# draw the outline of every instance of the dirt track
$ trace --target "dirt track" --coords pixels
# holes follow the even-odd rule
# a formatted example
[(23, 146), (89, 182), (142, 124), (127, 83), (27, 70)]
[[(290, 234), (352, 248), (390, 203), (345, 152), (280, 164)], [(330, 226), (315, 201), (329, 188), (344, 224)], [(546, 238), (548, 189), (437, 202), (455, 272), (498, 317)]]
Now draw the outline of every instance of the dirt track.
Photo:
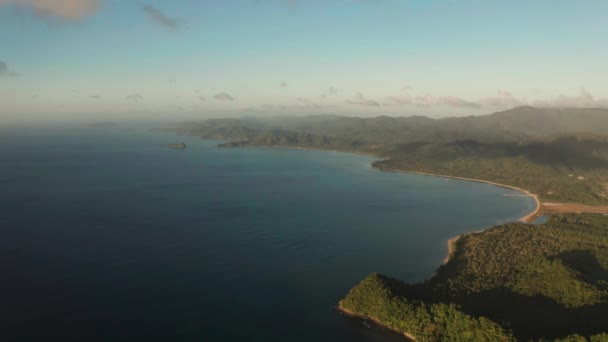
[(573, 203), (542, 203), (540, 212), (541, 214), (562, 213), (591, 213), (608, 214), (608, 206), (591, 206)]

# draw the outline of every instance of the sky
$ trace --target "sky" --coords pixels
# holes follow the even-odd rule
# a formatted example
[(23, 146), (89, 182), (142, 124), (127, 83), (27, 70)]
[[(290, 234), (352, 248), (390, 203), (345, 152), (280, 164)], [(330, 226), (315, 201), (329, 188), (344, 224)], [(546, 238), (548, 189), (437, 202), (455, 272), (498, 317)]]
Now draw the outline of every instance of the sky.
[(510, 0), (199, 0), (0, 0), (0, 122), (70, 119), (93, 120), (135, 119), (139, 118), (192, 119), (223, 116), (331, 114), (365, 116), (394, 115), (424, 115), (435, 117), (485, 114), (523, 105), (550, 107), (608, 107), (608, 19), (608, 0)]

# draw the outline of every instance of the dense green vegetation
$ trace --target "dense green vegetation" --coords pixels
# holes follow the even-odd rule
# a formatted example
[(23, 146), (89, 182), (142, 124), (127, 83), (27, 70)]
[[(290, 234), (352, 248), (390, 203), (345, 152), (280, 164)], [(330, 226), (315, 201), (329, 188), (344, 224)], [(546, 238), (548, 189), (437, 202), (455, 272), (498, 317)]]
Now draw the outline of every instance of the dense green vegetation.
[(371, 118), (344, 117), (329, 115), (323, 115), (303, 117), (282, 117), (227, 119), (216, 119), (186, 123), (178, 127), (185, 132), (189, 131), (201, 135), (247, 141), (257, 140), (256, 134), (260, 131), (270, 132), (273, 136), (298, 139), (292, 132), (303, 133), (300, 137), (315, 136), (328, 137), (340, 142), (370, 146), (379, 144), (394, 145), (415, 142), (448, 142), (462, 140), (472, 140), (486, 143), (511, 142), (557, 135), (568, 133), (608, 134), (608, 109), (559, 109), (537, 108), (525, 106), (489, 115), (439, 119), (433, 119), (421, 116), (403, 117), (393, 117), (383, 116)]
[(480, 179), (514, 186), (528, 190), (538, 195), (545, 202), (571, 202), (595, 205), (608, 203), (608, 140), (604, 138), (594, 137), (563, 136), (519, 143), (486, 144), (470, 141), (461, 141), (444, 144), (427, 144), (420, 146), (414, 151), (374, 163), (379, 169), (423, 172)]
[(512, 340), (512, 336), (497, 324), (485, 318), (476, 318), (464, 313), (453, 304), (435, 303), (427, 303), (415, 299), (411, 300), (402, 294), (403, 286), (396, 281), (378, 274), (372, 274), (351, 290), (347, 297), (339, 303), (340, 308), (364, 317), (372, 318), (390, 329), (405, 333), (419, 341), (455, 341), (459, 340), (480, 341), (507, 341)]
[(537, 226), (513, 223), (493, 228), (483, 232), (464, 235), (457, 241), (455, 250), (449, 262), (440, 268), (435, 276), (422, 284), (407, 285), (380, 275), (372, 275), (361, 282), (340, 303), (340, 307), (361, 315), (375, 319), (394, 329), (411, 333), (419, 341), (455, 340), (472, 341), (510, 339), (521, 340), (608, 341), (608, 272), (608, 215), (558, 215), (545, 224)]
[(333, 116), (221, 119), (185, 123), (173, 129), (185, 134), (197, 135), (206, 138), (232, 140), (221, 147), (264, 146), (327, 149), (371, 154), (385, 159), (374, 164), (379, 169), (423, 172), (487, 180), (523, 188), (537, 194), (545, 202), (573, 202), (592, 205), (608, 204), (608, 109), (550, 109), (527, 107), (520, 107), (489, 115), (435, 120), (420, 116), (393, 118), (384, 116), (375, 118), (356, 118)]

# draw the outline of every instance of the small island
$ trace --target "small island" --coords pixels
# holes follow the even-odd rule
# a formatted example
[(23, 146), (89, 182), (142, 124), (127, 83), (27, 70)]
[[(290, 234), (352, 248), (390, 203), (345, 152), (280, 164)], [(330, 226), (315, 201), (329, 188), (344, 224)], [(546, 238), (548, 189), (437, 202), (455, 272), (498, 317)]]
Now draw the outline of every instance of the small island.
[(167, 147), (175, 149), (184, 149), (188, 146), (185, 143), (181, 142), (179, 143), (172, 143), (167, 145)]

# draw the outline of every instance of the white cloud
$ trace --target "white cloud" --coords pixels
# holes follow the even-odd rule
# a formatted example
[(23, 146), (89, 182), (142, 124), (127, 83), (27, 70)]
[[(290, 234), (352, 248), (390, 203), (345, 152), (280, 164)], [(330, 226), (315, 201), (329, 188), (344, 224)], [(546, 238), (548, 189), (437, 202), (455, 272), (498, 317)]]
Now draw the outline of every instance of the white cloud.
[(426, 95), (416, 97), (413, 102), (416, 106), (421, 107), (444, 106), (450, 107), (469, 108), (477, 108), (481, 106), (478, 103), (466, 100), (462, 98), (454, 96), (444, 96), (436, 97), (427, 93)]
[(215, 95), (214, 98), (215, 99), (219, 101), (234, 101), (234, 98), (230, 95), (224, 92), (222, 92)]
[(403, 105), (408, 104), (412, 104), (413, 100), (411, 96), (405, 94), (403, 95), (391, 96), (387, 97), (386, 102), (389, 104), (398, 104)]
[(370, 99), (365, 98), (361, 92), (355, 94), (354, 99), (350, 100), (346, 100), (348, 104), (364, 106), (374, 107), (378, 107), (381, 105), (377, 101)]
[(436, 103), (440, 105), (443, 105), (453, 107), (477, 107), (481, 106), (478, 103), (466, 100), (462, 98), (454, 96), (445, 96), (437, 98), (436, 99)]
[(491, 97), (486, 97), (479, 100), (480, 105), (487, 107), (498, 107), (502, 108), (509, 107), (514, 107), (519, 106), (523, 104), (523, 102), (517, 99), (513, 96), (511, 92), (504, 90), (499, 90), (495, 96)]
[(315, 103), (309, 99), (307, 98), (297, 98), (296, 100), (302, 107), (315, 108), (321, 108), (321, 105)]
[(29, 10), (36, 16), (46, 18), (56, 18), (65, 21), (79, 21), (91, 15), (97, 11), (100, 6), (101, 0), (0, 0), (0, 6), (5, 5), (11, 5)]
[(561, 94), (554, 98), (547, 100), (538, 100), (533, 103), (536, 106), (544, 107), (563, 108), (608, 108), (608, 98), (603, 98), (597, 99), (589, 92), (585, 89), (583, 87), (580, 91), (579, 95), (569, 96)]

